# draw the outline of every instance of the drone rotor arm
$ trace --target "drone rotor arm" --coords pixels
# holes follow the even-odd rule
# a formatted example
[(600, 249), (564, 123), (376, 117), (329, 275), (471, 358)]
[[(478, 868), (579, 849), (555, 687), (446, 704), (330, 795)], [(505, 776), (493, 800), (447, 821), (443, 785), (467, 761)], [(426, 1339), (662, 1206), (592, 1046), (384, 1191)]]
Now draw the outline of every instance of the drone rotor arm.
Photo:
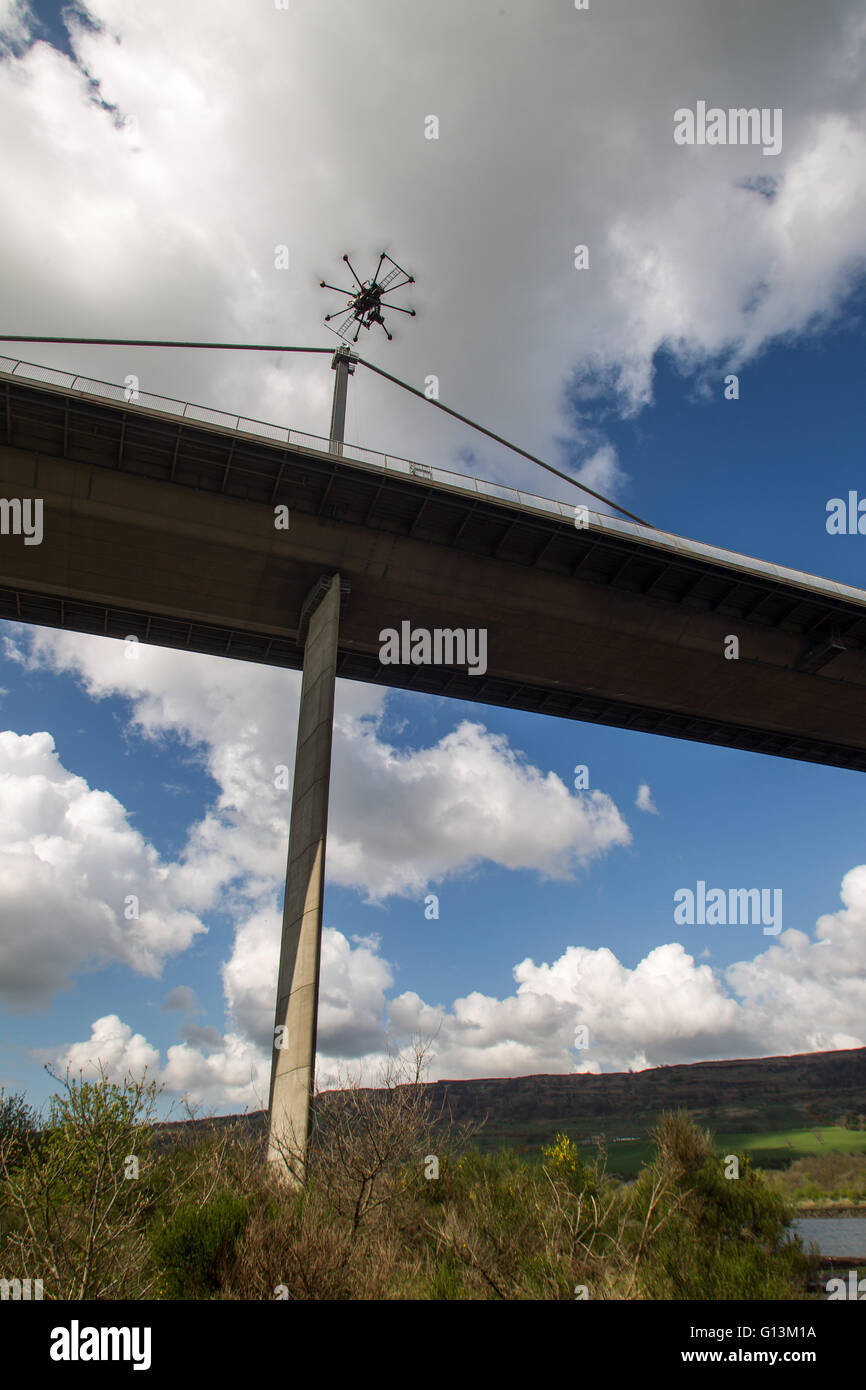
[(360, 280), (351, 264), (348, 255), (344, 255), (343, 259), (349, 268), (360, 289), (363, 290), (365, 284)]
[(348, 295), (351, 299), (355, 297), (355, 292), (351, 289), (346, 289), (334, 286), (323, 281), (320, 282), (320, 286), (334, 291), (339, 293)]

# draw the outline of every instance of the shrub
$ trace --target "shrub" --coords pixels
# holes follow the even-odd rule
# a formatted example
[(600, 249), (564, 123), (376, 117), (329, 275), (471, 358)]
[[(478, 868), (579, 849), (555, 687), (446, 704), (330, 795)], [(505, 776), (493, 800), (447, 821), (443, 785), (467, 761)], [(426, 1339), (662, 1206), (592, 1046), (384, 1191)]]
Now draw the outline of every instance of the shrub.
[(725, 1178), (725, 1162), (713, 1154), (709, 1134), (700, 1130), (684, 1114), (667, 1114), (654, 1135), (658, 1149), (657, 1162), (642, 1174), (635, 1188), (645, 1196), (663, 1177), (667, 1187), (658, 1209), (665, 1219), (648, 1245), (640, 1282), (644, 1297), (713, 1300), (740, 1299), (754, 1300), (804, 1297), (809, 1265), (799, 1238), (789, 1236), (788, 1227), (792, 1212), (781, 1195), (771, 1189), (746, 1155), (739, 1154), (739, 1177)]
[[(48, 1299), (80, 1299), (147, 1296), (145, 1217), (151, 1200), (147, 1171), (150, 1148), (149, 1121), (158, 1090), (154, 1083), (127, 1078), (122, 1084), (73, 1078), (67, 1072), (59, 1093), (51, 1098), (48, 1119), (35, 1142), (0, 1143), (0, 1194), (16, 1218), (5, 1242), (4, 1257), (11, 1256), (20, 1268), (20, 1277), (42, 1277)], [(138, 1178), (136, 1165), (143, 1165), (144, 1173)]]
[(159, 1272), (157, 1288), (161, 1297), (174, 1300), (207, 1299), (217, 1291), (224, 1266), (231, 1257), (250, 1214), (248, 1201), (221, 1190), (203, 1205), (192, 1202), (182, 1204), (164, 1221), (152, 1240), (152, 1253)]
[(34, 1110), (27, 1104), (24, 1093), (8, 1093), (0, 1087), (0, 1150), (10, 1167), (17, 1166), (21, 1161), (28, 1147), (36, 1138), (38, 1134), (37, 1116)]
[(572, 1190), (577, 1191), (596, 1190), (597, 1173), (580, 1159), (578, 1145), (564, 1133), (557, 1133), (553, 1144), (542, 1149), (542, 1154), (547, 1166), (553, 1174), (565, 1181)]
[(812, 1201), (843, 1194), (855, 1201), (866, 1200), (866, 1153), (831, 1151), (825, 1153), (805, 1156), (792, 1162), (782, 1171), (769, 1175), (768, 1180), (773, 1188), (793, 1200)]

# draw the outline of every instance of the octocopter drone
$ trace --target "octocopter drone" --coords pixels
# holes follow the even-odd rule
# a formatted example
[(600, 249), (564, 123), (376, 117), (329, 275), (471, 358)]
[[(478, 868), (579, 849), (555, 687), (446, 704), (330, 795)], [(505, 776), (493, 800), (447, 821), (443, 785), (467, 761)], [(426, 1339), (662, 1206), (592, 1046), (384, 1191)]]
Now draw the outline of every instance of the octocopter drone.
[[(357, 343), (361, 327), (370, 329), (374, 323), (379, 323), (390, 342), (393, 336), (388, 330), (382, 313), (382, 309), (390, 309), (415, 317), (415, 309), (406, 309), (384, 300), (383, 296), (387, 293), (391, 294), (408, 284), (414, 284), (415, 280), (386, 253), (382, 251), (375, 274), (368, 281), (362, 281), (355, 272), (348, 255), (344, 255), (342, 259), (347, 265), (357, 285), (357, 290), (332, 286), (321, 280), (320, 286), (349, 296), (345, 309), (325, 315), (325, 324), (346, 342)], [(385, 261), (392, 268), (379, 280)], [(331, 321), (342, 316), (341, 320), (335, 328), (331, 328)], [(349, 336), (354, 324), (354, 337)]]

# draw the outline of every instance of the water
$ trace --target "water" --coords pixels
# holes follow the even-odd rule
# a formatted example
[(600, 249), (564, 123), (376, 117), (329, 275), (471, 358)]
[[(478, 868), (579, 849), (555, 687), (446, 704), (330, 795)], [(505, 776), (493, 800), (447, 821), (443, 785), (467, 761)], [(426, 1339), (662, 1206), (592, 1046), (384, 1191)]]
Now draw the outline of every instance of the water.
[(866, 1218), (846, 1217), (810, 1218), (795, 1218), (792, 1224), (793, 1230), (803, 1238), (805, 1246), (814, 1243), (822, 1255), (841, 1257), (866, 1257)]

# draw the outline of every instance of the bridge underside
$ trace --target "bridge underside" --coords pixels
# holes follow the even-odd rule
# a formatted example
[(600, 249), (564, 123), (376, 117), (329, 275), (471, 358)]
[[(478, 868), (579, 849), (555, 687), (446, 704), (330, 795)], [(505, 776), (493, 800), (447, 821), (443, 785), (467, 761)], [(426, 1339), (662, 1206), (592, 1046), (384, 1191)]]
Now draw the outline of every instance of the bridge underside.
[[(0, 617), (291, 668), (302, 667), (301, 605), (321, 575), (339, 572), (349, 586), (341, 614), (337, 672), (340, 677), (855, 769), (866, 770), (866, 603), (774, 578), (592, 527), (582, 531), (560, 518), (303, 448), (284, 445), (0, 374), (0, 496), (44, 499), (44, 540), (28, 547), (21, 536), (0, 535)], [(406, 622), (425, 629), (487, 628), (489, 669), (482, 676), (449, 667), (380, 665), (380, 631)], [(273, 508), (280, 503), (290, 508), (289, 530), (275, 530)], [(740, 660), (724, 659), (726, 637), (739, 636)]]

